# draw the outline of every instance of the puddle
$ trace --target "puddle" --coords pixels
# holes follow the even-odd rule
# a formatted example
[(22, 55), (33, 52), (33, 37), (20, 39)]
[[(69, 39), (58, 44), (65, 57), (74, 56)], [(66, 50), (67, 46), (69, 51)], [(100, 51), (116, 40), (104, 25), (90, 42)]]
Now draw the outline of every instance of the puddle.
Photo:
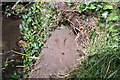
[(77, 57), (78, 53), (76, 49), (77, 49), (77, 46), (75, 40), (76, 36), (73, 32), (68, 29), (63, 29), (59, 30), (54, 30), (56, 31), (52, 32), (51, 37), (47, 40), (46, 44), (48, 47), (49, 48), (44, 48), (42, 51), (41, 56), (42, 54), (42, 59), (37, 61), (34, 67), (34, 70), (31, 72), (30, 77), (31, 78), (42, 78), (57, 77), (59, 78), (64, 77), (69, 74), (69, 73), (75, 66), (76, 63), (77, 65)]
[[(1, 52), (2, 58), (2, 63), (3, 67), (2, 65), (3, 78), (7, 78), (15, 72), (13, 71), (15, 71), (18, 69), (14, 66), (20, 63), (16, 63), (16, 60), (20, 60), (20, 55), (15, 54), (10, 51), (10, 50), (14, 50), (17, 49), (17, 42), (20, 36), (21, 36), (19, 28), (19, 24), (21, 23), (21, 19), (20, 19), (17, 17), (10, 17), (8, 18), (3, 18), (2, 21), (2, 44), (0, 44), (1, 45), (3, 46), (0, 46), (1, 50), (2, 48), (2, 54)], [(7, 59), (8, 61), (8, 66), (5, 66)]]

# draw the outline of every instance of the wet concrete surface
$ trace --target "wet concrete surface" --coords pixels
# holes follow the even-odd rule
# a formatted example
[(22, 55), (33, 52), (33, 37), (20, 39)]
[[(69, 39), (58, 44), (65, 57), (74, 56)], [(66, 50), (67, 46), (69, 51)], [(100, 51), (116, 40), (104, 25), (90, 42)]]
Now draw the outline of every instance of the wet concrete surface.
[(78, 52), (76, 50), (77, 48), (75, 40), (76, 35), (71, 31), (68, 29), (63, 29), (59, 30), (54, 30), (56, 31), (52, 32), (51, 37), (47, 40), (46, 44), (48, 47), (49, 48), (44, 48), (42, 51), (41, 56), (42, 54), (42, 59), (37, 61), (34, 67), (34, 70), (31, 72), (30, 77), (31, 78), (47, 78), (51, 77), (55, 76), (53, 77), (57, 77), (59, 78), (64, 77), (69, 74), (69, 73), (75, 66), (76, 63), (77, 65), (77, 58)]

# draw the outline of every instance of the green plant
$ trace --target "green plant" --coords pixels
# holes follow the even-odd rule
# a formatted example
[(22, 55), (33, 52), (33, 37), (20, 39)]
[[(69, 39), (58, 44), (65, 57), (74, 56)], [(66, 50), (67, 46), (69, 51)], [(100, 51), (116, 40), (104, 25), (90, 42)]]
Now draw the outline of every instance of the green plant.
[[(25, 50), (25, 54), (28, 56), (24, 56), (22, 57), (24, 60), (24, 68), (27, 68), (29, 72), (30, 68), (29, 69), (30, 65), (34, 64), (35, 60), (33, 59), (36, 59), (40, 54), (42, 48), (46, 46), (44, 44), (45, 42), (47, 37), (49, 37), (48, 29), (52, 26), (52, 21), (55, 20), (54, 16), (57, 16), (53, 14), (54, 10), (54, 8), (52, 8), (46, 5), (46, 3), (42, 2), (35, 2), (37, 3), (33, 3), (25, 12), (23, 16), (22, 14), (23, 21), (22, 19), (22, 23), (19, 26), (20, 30), (23, 35), (23, 40), (27, 42), (27, 49)], [(32, 56), (32, 60), (31, 58)]]
[[(22, 21), (20, 25), (19, 24), (20, 31), (22, 35), (21, 39), (27, 43), (27, 45), (25, 51), (21, 52), (22, 53), (15, 51), (12, 52), (19, 54), (20, 55), (22, 55), (23, 61), (24, 70), (21, 73), (21, 75), (17, 74), (19, 73), (17, 72), (13, 75), (12, 75), (8, 78), (22, 78), (20, 79), (26, 78), (28, 77), (28, 72), (32, 71), (31, 70), (31, 64), (32, 66), (35, 62), (37, 58), (38, 59), (41, 57), (37, 57), (40, 55), (42, 47), (46, 47), (44, 43), (46, 42), (46, 38), (49, 37), (49, 31), (55, 21), (55, 19), (57, 15), (54, 13), (55, 9), (50, 7), (50, 6), (46, 5), (49, 3), (43, 2), (34, 2), (36, 3), (32, 3), (28, 6), (30, 7), (25, 8), (24, 5), (20, 4), (17, 4), (13, 10), (12, 7), (8, 6), (7, 8), (6, 6), (6, 12), (5, 10), (6, 14), (4, 14), (8, 17), (12, 15), (16, 15), (22, 18)], [(6, 66), (8, 65), (6, 62)], [(26, 73), (27, 75), (25, 75)]]
[[(87, 54), (87, 58), (80, 66), (80, 67), (72, 72), (71, 75), (75, 77), (76, 76), (80, 78), (106, 78), (104, 79), (113, 78), (119, 78), (120, 76), (120, 48), (119, 37), (120, 33), (119, 24), (118, 26), (120, 20), (119, 13), (120, 15), (120, 10), (117, 5), (114, 4), (116, 3), (107, 3), (93, 2), (88, 4), (81, 3), (78, 5), (77, 10), (79, 10), (83, 13), (87, 13), (86, 14), (89, 12), (94, 11), (95, 15), (97, 12), (97, 15), (99, 19), (98, 25), (100, 30), (96, 30), (102, 32), (100, 33), (102, 34), (97, 33), (95, 29), (90, 37), (91, 43), (89, 48), (88, 49)], [(97, 34), (98, 38), (98, 40), (96, 41), (94, 40)], [(85, 6), (80, 6), (83, 5)], [(73, 74), (74, 73), (76, 74)]]
[(65, 29), (65, 26), (63, 25), (62, 24), (60, 28), (62, 29)]

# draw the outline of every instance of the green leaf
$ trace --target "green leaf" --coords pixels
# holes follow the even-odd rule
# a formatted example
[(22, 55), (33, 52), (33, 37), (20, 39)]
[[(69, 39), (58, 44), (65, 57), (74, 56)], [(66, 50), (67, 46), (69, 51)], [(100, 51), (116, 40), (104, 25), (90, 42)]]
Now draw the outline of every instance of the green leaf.
[(22, 17), (25, 21), (27, 18), (27, 16), (26, 15), (22, 15)]
[(94, 40), (97, 35), (97, 33), (95, 31), (91, 34), (90, 39), (90, 40)]
[(99, 23), (99, 26), (101, 30), (105, 29), (106, 25), (105, 23)]
[(31, 35), (29, 39), (30, 41), (34, 40), (34, 37), (32, 36)]
[(38, 49), (39, 48), (37, 44), (38, 43), (33, 43), (32, 46), (36, 49)]
[(105, 27), (106, 26), (105, 23), (100, 23), (99, 26), (101, 27)]
[(86, 15), (82, 15), (82, 18), (85, 19), (88, 17)]
[(62, 24), (60, 28), (62, 29), (65, 29), (65, 26), (63, 25)]
[(19, 28), (21, 32), (23, 29), (22, 25), (20, 23)]
[(9, 79), (17, 79), (18, 77), (18, 76), (15, 72), (13, 75), (9, 76)]
[(30, 22), (33, 20), (29, 17), (27, 21)]
[(108, 78), (110, 78), (115, 75), (118, 71), (117, 69), (116, 71), (115, 71), (108, 76)]
[(68, 6), (72, 6), (72, 3), (68, 2), (67, 4)]
[(81, 10), (81, 11), (85, 9), (85, 5), (84, 7), (83, 3), (79, 3), (79, 4), (76, 8), (76, 10)]
[(102, 16), (105, 18), (107, 18), (108, 12), (107, 11), (103, 13)]
[(49, 8), (50, 10), (54, 12), (56, 10), (53, 8)]
[(113, 6), (111, 5), (106, 5), (104, 8), (104, 10), (109, 9), (113, 9)]
[(116, 15), (112, 13), (108, 16), (107, 21), (112, 21), (119, 20), (119, 16)]
[(95, 9), (96, 8), (92, 3), (89, 8), (90, 9)]
[(112, 20), (118, 20), (119, 18), (119, 16), (115, 16), (113, 17), (112, 15)]

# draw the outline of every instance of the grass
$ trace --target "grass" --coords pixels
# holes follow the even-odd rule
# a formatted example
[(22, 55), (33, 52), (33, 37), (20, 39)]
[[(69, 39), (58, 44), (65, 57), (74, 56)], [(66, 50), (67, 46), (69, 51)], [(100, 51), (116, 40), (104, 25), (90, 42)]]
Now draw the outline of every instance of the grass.
[[(104, 78), (106, 79), (113, 78), (111, 79), (115, 78), (119, 79), (120, 75), (120, 45), (119, 47), (120, 43), (119, 44), (120, 29), (119, 31), (120, 26), (115, 25), (120, 23), (117, 23), (120, 21), (118, 17), (120, 12), (120, 9), (116, 6), (112, 4), (104, 3), (106, 4), (94, 3), (89, 4), (94, 6), (90, 6), (91, 9), (93, 7), (96, 11), (95, 6), (96, 6), (101, 5), (102, 7), (98, 13), (99, 21), (98, 23), (100, 28), (99, 27), (101, 33), (103, 34), (98, 34), (99, 39), (96, 42), (95, 40), (93, 41), (92, 39), (90, 47), (88, 49), (87, 54), (87, 59), (82, 63), (78, 69), (74, 70), (71, 74), (72, 77), (85, 78)], [(104, 17), (100, 14), (102, 14), (107, 10), (109, 12), (108, 17)], [(99, 25), (103, 24), (106, 26), (101, 26)], [(114, 8), (111, 6), (115, 6)], [(88, 8), (89, 10), (90, 12), (89, 6)], [(113, 15), (114, 13), (114, 17)]]

